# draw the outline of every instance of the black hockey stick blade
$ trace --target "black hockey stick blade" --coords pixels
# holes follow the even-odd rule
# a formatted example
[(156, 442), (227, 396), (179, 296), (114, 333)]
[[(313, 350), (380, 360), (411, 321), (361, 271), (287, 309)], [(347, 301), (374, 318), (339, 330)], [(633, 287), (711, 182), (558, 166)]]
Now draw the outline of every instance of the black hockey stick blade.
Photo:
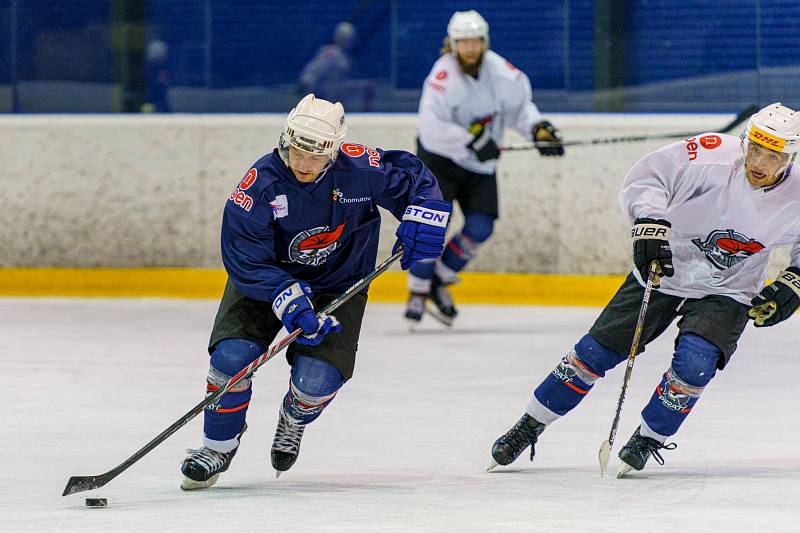
[(96, 489), (103, 486), (113, 479), (119, 472), (110, 471), (104, 474), (96, 476), (74, 476), (70, 477), (66, 486), (62, 494), (64, 496), (84, 491)]
[[(633, 135), (614, 137), (606, 137), (584, 140), (569, 141), (561, 143), (540, 143), (541, 146), (551, 147), (562, 146), (581, 146), (607, 144), (613, 144), (631, 142), (642, 142), (654, 140), (660, 140), (676, 138), (684, 138), (696, 135), (699, 132), (683, 132), (679, 133), (671, 133), (651, 135)], [(714, 130), (720, 133), (729, 133), (747, 120), (760, 108), (756, 105), (752, 104), (739, 112), (733, 120), (720, 129)], [(531, 150), (536, 148), (535, 142), (527, 142), (525, 143), (513, 144), (501, 147), (500, 151)]]
[[(231, 388), (244, 378), (253, 374), (258, 368), (291, 344), (303, 331), (299, 328), (293, 332), (289, 334), (230, 379), (225, 385), (206, 397), (180, 418), (118, 466), (102, 474), (94, 476), (74, 476), (70, 477), (62, 494), (64, 496), (84, 491), (96, 489), (105, 485), (139, 460), (203, 411)], [(366, 287), (376, 278), (402, 257), (403, 250), (401, 249), (385, 260), (366, 276), (354, 284), (320, 311), (317, 316), (323, 319)]]

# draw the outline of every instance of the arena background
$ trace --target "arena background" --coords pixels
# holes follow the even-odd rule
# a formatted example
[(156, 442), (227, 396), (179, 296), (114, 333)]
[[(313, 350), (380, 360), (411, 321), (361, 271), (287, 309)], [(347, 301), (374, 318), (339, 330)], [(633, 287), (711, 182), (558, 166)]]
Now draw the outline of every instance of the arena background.
[[(348, 20), (356, 30), (351, 76), (336, 85), (350, 120), (350, 141), (386, 148), (413, 149), (416, 109), (423, 80), (437, 56), (452, 11), (475, 8), (489, 21), (492, 47), (529, 75), (534, 87), (534, 100), (570, 141), (617, 135), (717, 130), (750, 104), (766, 105), (776, 100), (797, 108), (800, 22), (800, 3), (787, 1), (590, 1), (586, 0), (489, 2), (353, 1), (288, 3), (248, 0), (0, 0), (0, 159), (3, 163), (0, 209), (0, 295), (22, 295), (218, 297), (224, 278), (218, 251), (219, 218), (226, 198), (248, 166), (275, 145), (285, 114), (302, 95), (297, 78), (320, 46), (330, 43), (337, 23)], [(627, 225), (616, 200), (620, 180), (636, 160), (665, 141), (569, 148), (563, 160), (543, 160), (534, 151), (505, 154), (500, 164), (501, 218), (494, 236), (471, 266), (455, 293), (461, 302), (602, 305), (630, 266)], [(392, 271), (377, 281), (370, 295), (377, 301), (400, 301), (404, 296), (402, 273)], [(391, 245), (395, 221), (385, 218), (380, 256), (385, 257)], [(548, 289), (553, 282), (567, 279), (572, 290), (554, 296)], [(772, 274), (786, 262), (784, 255), (773, 260)]]

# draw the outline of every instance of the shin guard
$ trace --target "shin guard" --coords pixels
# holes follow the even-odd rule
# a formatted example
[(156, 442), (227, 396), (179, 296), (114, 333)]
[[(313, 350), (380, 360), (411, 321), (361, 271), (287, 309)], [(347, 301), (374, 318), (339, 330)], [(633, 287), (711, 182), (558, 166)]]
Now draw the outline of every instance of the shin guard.
[(340, 373), (332, 364), (308, 356), (296, 355), (293, 362), (291, 377), (288, 391), (283, 400), (282, 409), (285, 416), (294, 424), (304, 426), (314, 421), (334, 398), (337, 392), (345, 382)]
[[(237, 436), (241, 433), (245, 424), (246, 414), (252, 393), (250, 377), (241, 381), (215, 402), (207, 407), (204, 414), (204, 435), (203, 444), (213, 450), (225, 453), (234, 449), (238, 444)], [(227, 339), (218, 343), (211, 357), (211, 364), (207, 378), (207, 394), (215, 392), (229, 381), (231, 377), (263, 353), (263, 347), (253, 342), (241, 339)]]
[(625, 356), (612, 351), (600, 344), (589, 335), (585, 335), (574, 348), (561, 361), (557, 366), (534, 391), (534, 395), (527, 407), (528, 414), (544, 424), (549, 424), (575, 408), (591, 389), (596, 381), (605, 375), (605, 372), (623, 360)]
[[(442, 254), (440, 262), (452, 273), (451, 277), (465, 268), (477, 251), (480, 245), (486, 241), (492, 235), (494, 224), (494, 216), (487, 213), (477, 212), (466, 213), (464, 225), (460, 233), (452, 238)], [(440, 276), (447, 282), (449, 278)]]
[(687, 333), (679, 338), (672, 365), (663, 376), (650, 400), (643, 410), (641, 434), (663, 443), (670, 436), (674, 435), (693, 408), (706, 386), (715, 375), (717, 362), (722, 353), (716, 346), (698, 335)]

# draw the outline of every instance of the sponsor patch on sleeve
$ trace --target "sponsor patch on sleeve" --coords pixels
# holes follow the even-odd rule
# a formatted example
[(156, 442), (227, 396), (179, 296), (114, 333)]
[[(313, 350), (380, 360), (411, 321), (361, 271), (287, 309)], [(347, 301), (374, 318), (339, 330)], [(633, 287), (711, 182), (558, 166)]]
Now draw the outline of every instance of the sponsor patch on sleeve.
[(288, 216), (288, 200), (286, 195), (277, 195), (274, 200), (270, 202), (270, 204), (273, 214), (274, 219), (282, 218)]
[(254, 203), (253, 197), (245, 192), (247, 190), (254, 184), (257, 178), (257, 169), (251, 168), (230, 195), (229, 200), (243, 209), (248, 212), (250, 212)]

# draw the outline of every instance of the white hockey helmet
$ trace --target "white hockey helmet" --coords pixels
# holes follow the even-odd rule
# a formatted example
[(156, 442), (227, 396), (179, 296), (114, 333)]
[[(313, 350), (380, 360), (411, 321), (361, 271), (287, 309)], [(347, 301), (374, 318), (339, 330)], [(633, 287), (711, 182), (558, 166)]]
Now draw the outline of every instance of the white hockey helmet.
[(285, 164), (290, 165), (288, 153), (289, 146), (314, 155), (328, 155), (331, 159), (322, 171), (326, 170), (335, 161), (342, 143), (347, 132), (343, 105), (339, 102), (334, 103), (321, 99), (316, 98), (313, 94), (308, 94), (289, 112), (279, 142), (279, 153)]
[(475, 10), (458, 11), (453, 14), (447, 26), (447, 34), (454, 50), (456, 41), (460, 39), (475, 38), (482, 38), (486, 44), (487, 50), (489, 46), (489, 26), (485, 19)]
[(800, 114), (780, 103), (773, 103), (751, 116), (744, 134), (744, 139), (781, 153), (794, 154), (800, 151)]
[(797, 154), (800, 149), (800, 114), (780, 103), (773, 103), (759, 111), (750, 117), (746, 128), (742, 135), (742, 144), (745, 160), (745, 168), (749, 169), (751, 164), (750, 145), (757, 145), (772, 151), (782, 154), (782, 160), (774, 174), (778, 184), (790, 173)]

